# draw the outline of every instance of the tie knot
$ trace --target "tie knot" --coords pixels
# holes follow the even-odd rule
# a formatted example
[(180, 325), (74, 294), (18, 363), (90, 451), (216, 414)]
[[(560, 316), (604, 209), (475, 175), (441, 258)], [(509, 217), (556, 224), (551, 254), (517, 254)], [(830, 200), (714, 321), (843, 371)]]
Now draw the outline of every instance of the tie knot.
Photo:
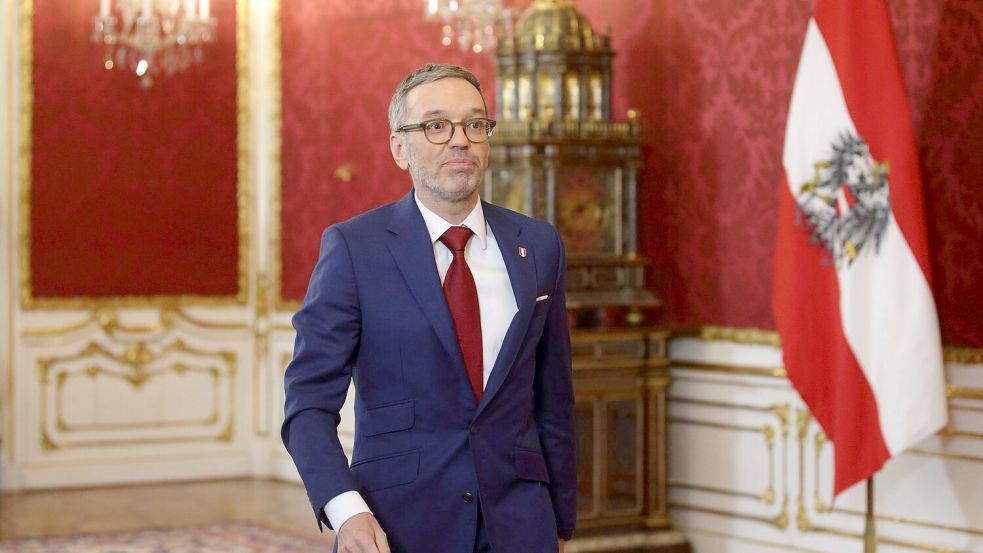
[(438, 239), (452, 251), (463, 251), (474, 232), (467, 227), (461, 226), (452, 226)]

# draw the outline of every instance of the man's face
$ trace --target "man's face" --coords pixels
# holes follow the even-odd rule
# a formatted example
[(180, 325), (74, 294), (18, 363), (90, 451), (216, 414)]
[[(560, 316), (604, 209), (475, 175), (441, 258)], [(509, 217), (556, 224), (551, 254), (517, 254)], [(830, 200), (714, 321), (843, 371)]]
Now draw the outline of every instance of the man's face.
[[(396, 163), (403, 169), (408, 169), (418, 193), (446, 202), (458, 202), (470, 200), (477, 194), (487, 164), (490, 146), (488, 142), (473, 144), (469, 142), (461, 126), (455, 126), (452, 139), (446, 144), (436, 145), (429, 142), (422, 131), (395, 132), (390, 135), (391, 150)], [(487, 117), (480, 92), (471, 84), (462, 78), (446, 78), (415, 87), (406, 96), (406, 118), (400, 125), (412, 124), (434, 119), (445, 119), (456, 123), (475, 117)]]

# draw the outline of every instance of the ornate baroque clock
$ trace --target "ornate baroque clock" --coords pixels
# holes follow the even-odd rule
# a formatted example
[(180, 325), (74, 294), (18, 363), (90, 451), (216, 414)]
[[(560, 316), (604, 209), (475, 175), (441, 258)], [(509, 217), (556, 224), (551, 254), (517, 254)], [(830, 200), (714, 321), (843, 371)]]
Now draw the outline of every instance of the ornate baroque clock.
[(592, 551), (677, 553), (689, 550), (684, 537), (668, 528), (665, 393), (668, 383), (665, 329), (645, 325), (643, 311), (660, 303), (644, 286), (645, 260), (638, 255), (636, 205), (641, 142), (638, 117), (629, 112), (627, 121), (611, 120), (611, 58), (610, 37), (598, 35), (570, 0), (536, 0), (517, 22), (514, 34), (502, 42), (497, 53), (496, 92), (499, 124), (492, 139), (490, 163), (482, 194), (485, 199), (556, 224), (567, 249), (567, 296), (573, 324), (572, 339), (578, 449), (578, 536), (592, 535)]
[(521, 17), (512, 36), (503, 41), (496, 56), (498, 77), (496, 92), (499, 124), (492, 142), (491, 165), (482, 193), (485, 199), (554, 223), (563, 235), (568, 257), (568, 304), (582, 327), (602, 324), (604, 312), (629, 313), (627, 323), (640, 324), (642, 308), (658, 306), (658, 300), (644, 288), (644, 260), (638, 254), (636, 208), (636, 177), (640, 162), (639, 120), (630, 112), (628, 122), (611, 120), (611, 63), (613, 56), (609, 37), (596, 34), (590, 24), (569, 0), (537, 0)]

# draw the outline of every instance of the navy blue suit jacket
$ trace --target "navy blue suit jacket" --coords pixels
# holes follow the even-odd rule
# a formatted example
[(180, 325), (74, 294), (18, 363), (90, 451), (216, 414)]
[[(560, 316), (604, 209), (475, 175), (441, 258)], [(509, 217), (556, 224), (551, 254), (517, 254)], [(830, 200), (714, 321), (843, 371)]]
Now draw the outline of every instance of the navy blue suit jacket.
[[(496, 553), (544, 553), (557, 551), (557, 536), (569, 537), (575, 526), (576, 477), (570, 347), (564, 289), (565, 262), (560, 234), (551, 225), (487, 203), (482, 208), (502, 252), (518, 307), (478, 405), (474, 401), (437, 271), (430, 236), (411, 192), (400, 200), (326, 229), (303, 306), (292, 320), (297, 332), (294, 355), (285, 376), (286, 402), (282, 437), (301, 475), (319, 522), (327, 522), (321, 509), (340, 492), (359, 490), (384, 529), (394, 553), (471, 553), (479, 498), (489, 540)], [(355, 442), (351, 468), (338, 439), (337, 427), (351, 379), (355, 382)]]

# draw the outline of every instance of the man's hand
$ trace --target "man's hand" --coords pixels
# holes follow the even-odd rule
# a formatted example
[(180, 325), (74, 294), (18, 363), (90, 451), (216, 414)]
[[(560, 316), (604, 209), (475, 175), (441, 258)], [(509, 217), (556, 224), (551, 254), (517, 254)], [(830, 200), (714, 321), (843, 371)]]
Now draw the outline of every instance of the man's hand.
[(565, 551), (565, 540), (561, 538), (561, 539), (558, 540), (558, 553), (564, 553)]
[(337, 537), (338, 545), (338, 553), (391, 553), (386, 536), (376, 519), (371, 513), (364, 512), (353, 516), (346, 521), (338, 531)]

